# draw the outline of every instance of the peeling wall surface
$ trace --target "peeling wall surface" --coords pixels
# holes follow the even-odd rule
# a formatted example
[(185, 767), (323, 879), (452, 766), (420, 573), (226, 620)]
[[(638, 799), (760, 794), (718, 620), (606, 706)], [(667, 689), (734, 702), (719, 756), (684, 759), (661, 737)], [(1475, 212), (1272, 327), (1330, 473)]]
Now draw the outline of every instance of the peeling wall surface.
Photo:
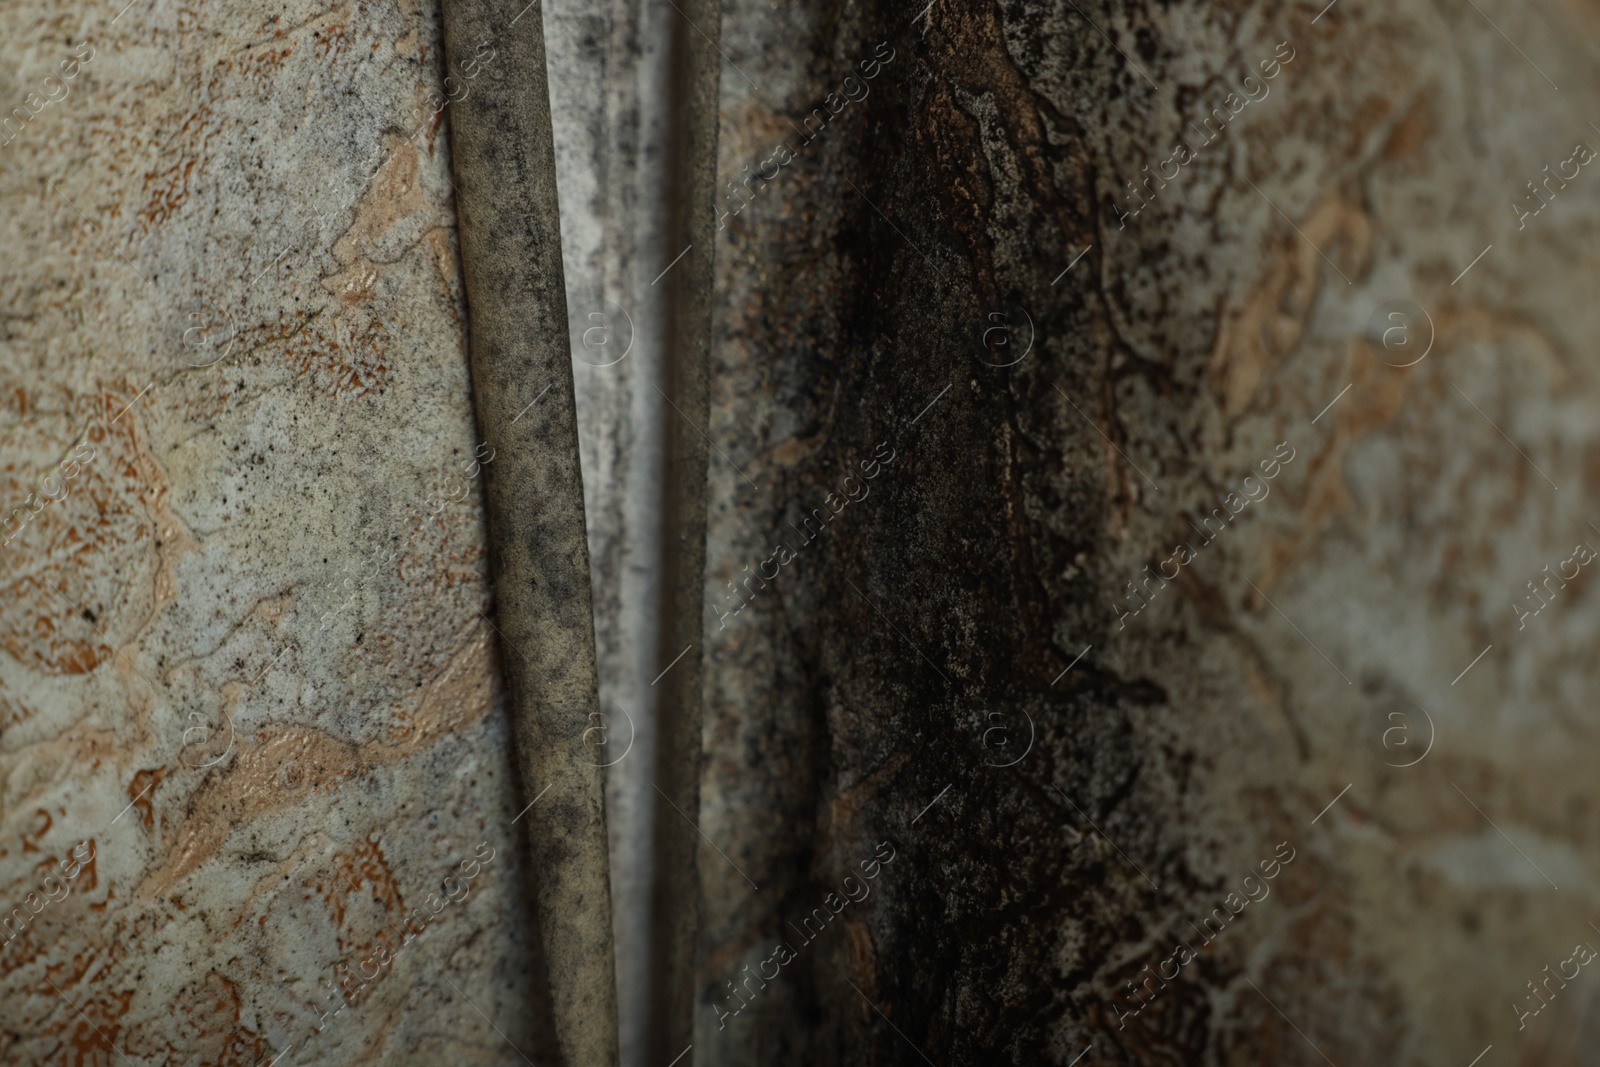
[(473, 434), (449, 169), (443, 153), (438, 11), (417, 3), (186, 6), (161, 0), (73, 9), (29, 1), (0, 10), (0, 60), (7, 108), (47, 102), (0, 147), (0, 329), (0, 491), (8, 506), (43, 502), (0, 552), (0, 904), (23, 928), (0, 947), (0, 1061), (20, 1064), (521, 1062), (508, 1044), (537, 1048), (519, 809), (496, 665), (478, 478), (494, 457)]

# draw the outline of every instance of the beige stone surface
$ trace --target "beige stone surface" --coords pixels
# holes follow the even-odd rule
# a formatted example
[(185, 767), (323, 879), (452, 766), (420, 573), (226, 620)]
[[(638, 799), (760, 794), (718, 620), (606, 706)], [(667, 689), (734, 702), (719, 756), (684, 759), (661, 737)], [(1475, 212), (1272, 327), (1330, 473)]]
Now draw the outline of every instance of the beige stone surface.
[[(186, 6), (158, 0), (70, 9), (29, 1), (0, 10), (4, 107), (24, 106), (35, 84), (64, 97), (38, 110), (0, 150), (0, 493), (9, 511), (53, 475), (65, 483), (0, 553), (0, 909), (24, 909), (50, 868), (83, 841), (93, 857), (0, 953), (0, 1058), (9, 1063), (315, 1063), (518, 1062), (537, 1047), (532, 946), (509, 736), (491, 627), (478, 459), (464, 347), (461, 277), (437, 99), (443, 74), (436, 9), (417, 3)], [(44, 81), (86, 43), (94, 50), (68, 81)], [(419, 938), (403, 936), (403, 915), (437, 908)], [(373, 957), (387, 937), (393, 960)]]

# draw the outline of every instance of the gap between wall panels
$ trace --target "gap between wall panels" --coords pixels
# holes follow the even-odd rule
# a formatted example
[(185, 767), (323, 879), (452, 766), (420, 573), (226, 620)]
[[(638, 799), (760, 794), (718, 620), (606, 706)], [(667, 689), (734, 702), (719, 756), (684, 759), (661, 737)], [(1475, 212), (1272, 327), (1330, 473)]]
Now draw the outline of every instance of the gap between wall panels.
[(662, 538), (663, 386), (667, 313), (664, 285), (651, 285), (673, 252), (666, 247), (669, 183), (666, 146), (672, 81), (668, 65), (671, 7), (638, 0), (547, 0), (543, 5), (567, 299), (591, 569), (601, 716), (590, 741), (599, 761), (614, 762), (606, 771), (621, 1057), (622, 1067), (639, 1067), (646, 1061), (651, 980), (649, 959), (656, 738), (655, 672), (660, 630)]

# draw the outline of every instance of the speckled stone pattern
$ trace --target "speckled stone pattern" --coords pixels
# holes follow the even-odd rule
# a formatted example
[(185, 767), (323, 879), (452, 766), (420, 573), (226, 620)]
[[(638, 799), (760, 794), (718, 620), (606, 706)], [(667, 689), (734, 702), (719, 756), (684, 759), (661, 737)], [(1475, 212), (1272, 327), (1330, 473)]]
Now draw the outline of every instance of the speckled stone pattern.
[[(1595, 3), (1077, 3), (732, 5), (725, 14), (723, 95), (716, 340), (712, 363), (710, 504), (702, 933), (694, 1054), (697, 1064), (1469, 1064), (1567, 1063), (1562, 1050), (1593, 1047), (1594, 992), (1576, 983), (1520, 1031), (1515, 1006), (1536, 1007), (1526, 983), (1597, 935), (1592, 647), (1600, 606), (1574, 566), (1595, 514), (1597, 177), (1574, 144), (1598, 145)], [(856, 902), (846, 882), (885, 840), (897, 851)], [(1294, 856), (1246, 906), (1280, 844)], [(882, 441), (897, 459), (864, 478)], [(895, 57), (868, 77), (880, 41)]]
[(541, 1015), (525, 829), (498, 662), (511, 652), (492, 629), (481, 480), (505, 460), (474, 429), (444, 121), (471, 82), (441, 52), (438, 10), (420, 2), (183, 5), (162, 0), (66, 7), (24, 0), (0, 9), (1, 107), (12, 116), (0, 139), (0, 623), (0, 918), (0, 1057), (6, 1065), (520, 1063), (550, 1037)]

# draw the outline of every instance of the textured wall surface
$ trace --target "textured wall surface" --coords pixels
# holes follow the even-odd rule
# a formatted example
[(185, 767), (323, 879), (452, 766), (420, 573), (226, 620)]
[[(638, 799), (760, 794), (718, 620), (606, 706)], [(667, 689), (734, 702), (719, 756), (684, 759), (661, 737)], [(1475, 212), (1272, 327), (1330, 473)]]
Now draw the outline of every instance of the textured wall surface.
[[(8, 509), (54, 495), (0, 552), (0, 908), (32, 918), (0, 951), (0, 1059), (16, 1064), (211, 1063), (523, 1062), (513, 1047), (536, 1050), (536, 986), (515, 784), (491, 631), (478, 462), (465, 359), (461, 282), (442, 129), (438, 11), (418, 3), (187, 6), (144, 0), (127, 9), (15, 3), (0, 13), (5, 104), (30, 114), (1, 150), (0, 486)], [(41, 880), (82, 841), (91, 860), (66, 882)], [(60, 62), (84, 54), (67, 81)]]
[[(1596, 146), (1596, 7), (1586, 3), (1372, 4), (1322, 3), (726, 7), (722, 161), (725, 188), (712, 427), (730, 462), (712, 461), (703, 880), (707, 894), (695, 1055), (703, 1063), (1060, 1063), (1239, 1063), (1469, 1063), (1573, 1063), (1597, 994), (1578, 982), (1538, 1017), (1527, 984), (1597, 936), (1591, 656), (1600, 610), (1574, 544), (1597, 545), (1594, 308), (1597, 178), (1574, 145)], [(1535, 601), (1525, 584), (1546, 565), (1570, 579)], [(1192, 925), (1222, 907), (1227, 926), (1208, 940)], [(882, 40), (895, 57), (869, 79), (863, 66)], [(1546, 163), (1566, 176), (1534, 199)], [(895, 858), (862, 878), (884, 840)], [(1518, 629), (1517, 599), (1544, 610)]]
[[(1502, 1067), (1593, 1062), (1600, 994), (1574, 944), (1600, 945), (1591, 649), (1600, 627), (1588, 553), (1600, 543), (1600, 359), (1594, 351), (1600, 10), (1591, 0), (1183, 3), (754, 5), (723, 4), (719, 176), (716, 229), (704, 630), (705, 750), (696, 825), (700, 895), (670, 902), (696, 936), (692, 1064), (1386, 1064)], [(555, 1035), (524, 830), (549, 810), (517, 785), (499, 662), (530, 655), (495, 632), (480, 479), (502, 459), (475, 431), (446, 123), (504, 58), (492, 39), (443, 54), (436, 4), (113, 4), (84, 10), (19, 0), (0, 10), (0, 732), (0, 1060), (8, 1064), (546, 1063)], [(659, 176), (660, 12), (625, 5), (531, 8), (549, 32), (575, 392), (580, 407), (603, 715), (645, 709), (654, 668), (650, 465), (667, 430), (644, 373), (667, 339), (644, 331), (623, 364), (583, 343), (594, 312), (672, 327), (652, 280), (671, 258)], [(671, 972), (644, 969), (646, 778), (638, 766), (608, 782), (629, 828), (612, 827), (624, 1008)], [(678, 1055), (635, 1011), (622, 1019), (624, 1062)]]

